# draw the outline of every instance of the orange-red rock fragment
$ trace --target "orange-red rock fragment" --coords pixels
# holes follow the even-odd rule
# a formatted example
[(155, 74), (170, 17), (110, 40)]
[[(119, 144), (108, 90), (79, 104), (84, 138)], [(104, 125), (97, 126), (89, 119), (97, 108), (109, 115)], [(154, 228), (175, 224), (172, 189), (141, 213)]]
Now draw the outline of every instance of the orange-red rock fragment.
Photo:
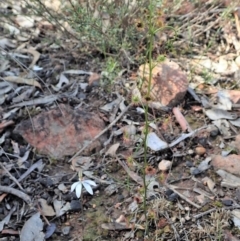
[[(178, 64), (167, 60), (166, 61), (158, 64), (153, 64), (152, 73), (150, 97), (152, 102), (159, 102), (162, 106), (166, 106), (171, 107), (180, 104), (184, 97), (187, 91), (188, 85), (188, 81), (186, 76), (181, 70)], [(149, 70), (150, 68), (148, 64), (146, 64), (139, 67), (139, 74), (143, 79), (143, 85), (141, 89), (142, 97), (146, 97), (148, 92), (149, 78)]]
[(239, 175), (240, 173), (240, 155), (233, 154), (226, 157), (221, 157), (223, 156), (219, 155), (214, 156), (211, 162), (211, 165), (216, 169), (221, 169), (226, 171), (232, 174)]
[[(48, 155), (54, 158), (62, 158), (62, 157), (74, 154), (85, 145), (89, 143), (93, 138), (103, 130), (105, 126), (103, 120), (95, 113), (91, 113), (81, 110), (73, 110), (69, 105), (60, 104), (58, 108), (45, 112), (41, 113), (30, 120), (24, 120), (16, 127), (14, 131), (20, 134), (31, 145), (36, 148), (39, 153)], [(90, 154), (92, 151), (100, 149), (105, 137), (103, 136), (94, 142), (85, 150), (84, 154)]]

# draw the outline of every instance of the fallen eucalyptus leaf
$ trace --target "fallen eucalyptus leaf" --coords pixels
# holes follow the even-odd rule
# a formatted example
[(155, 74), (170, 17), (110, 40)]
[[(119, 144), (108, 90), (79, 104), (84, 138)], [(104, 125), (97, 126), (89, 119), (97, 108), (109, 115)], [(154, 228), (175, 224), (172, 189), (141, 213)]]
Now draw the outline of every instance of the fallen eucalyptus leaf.
[(15, 205), (9, 212), (7, 216), (3, 219), (2, 220), (0, 223), (0, 233), (3, 229), (5, 224), (8, 224), (12, 215), (16, 210), (16, 209)]
[(32, 87), (28, 88), (20, 94), (16, 96), (16, 97), (12, 99), (12, 103), (16, 103), (27, 100), (31, 96), (35, 89), (35, 87)]
[(55, 91), (59, 91), (62, 87), (64, 84), (69, 84), (69, 81), (67, 77), (62, 73), (61, 73), (58, 84), (55, 86), (52, 85), (52, 87)]
[(147, 138), (147, 146), (151, 149), (155, 151), (163, 150), (164, 149), (168, 147), (168, 144), (160, 139), (154, 132), (150, 132), (152, 133), (148, 133)]
[(71, 205), (68, 201), (64, 206), (64, 202), (62, 201), (56, 200), (56, 198), (53, 202), (53, 204), (56, 214), (57, 217), (60, 217), (61, 216), (68, 211), (71, 210)]
[(0, 39), (0, 46), (2, 49), (15, 48), (16, 48), (16, 46), (10, 39), (4, 38), (2, 39)]
[[(9, 60), (5, 60), (3, 58), (0, 63), (0, 73), (3, 72), (9, 68)], [(0, 41), (0, 48), (1, 46), (1, 39)]]
[(11, 106), (12, 108), (17, 107), (30, 106), (35, 105), (46, 104), (50, 104), (58, 99), (58, 96), (56, 95), (48, 95), (50, 96), (46, 96), (34, 99), (28, 101), (24, 101), (20, 103), (15, 104)]
[(215, 108), (211, 109), (205, 110), (205, 114), (210, 118), (208, 119), (215, 120), (224, 119), (228, 119), (232, 120), (237, 118), (238, 117), (236, 113), (231, 113), (225, 110), (219, 109), (213, 109)]
[(0, 86), (1, 90), (0, 88), (0, 96), (1, 96), (8, 93), (9, 92), (14, 88), (14, 85), (10, 83), (6, 82), (2, 83), (2, 86)]
[(34, 22), (35, 22), (33, 18), (29, 17), (30, 16), (20, 15), (18, 14), (15, 18), (14, 20), (17, 24), (19, 26), (22, 28), (27, 28), (25, 29), (32, 28), (34, 26)]
[(239, 228), (240, 228), (240, 210), (234, 209), (236, 210), (232, 210), (231, 212), (232, 216), (232, 221), (233, 221), (235, 226)]
[(229, 97), (228, 95), (227, 97), (225, 93), (227, 93), (223, 91), (219, 91), (217, 94), (218, 100), (217, 108), (219, 109), (226, 110), (231, 110), (232, 108), (232, 102)]
[(211, 167), (210, 162), (212, 159), (211, 157), (208, 157), (200, 163), (197, 168), (202, 172), (210, 168)]
[(233, 125), (237, 127), (240, 127), (240, 118), (238, 118), (234, 120), (229, 120), (229, 122)]
[(27, 53), (33, 55), (33, 59), (31, 63), (28, 67), (30, 69), (32, 69), (35, 65), (36, 63), (39, 59), (41, 54), (39, 52), (32, 48), (28, 49), (20, 49), (19, 51), (23, 53)]
[(215, 184), (212, 179), (208, 177), (204, 177), (202, 180), (203, 184), (208, 186), (209, 189), (213, 194), (215, 190), (214, 187), (215, 189)]
[(122, 98), (118, 98), (113, 101), (99, 108), (104, 111), (109, 112), (113, 111), (113, 109), (117, 106), (119, 106), (120, 102), (121, 104)]
[(39, 197), (38, 202), (41, 206), (41, 210), (44, 215), (46, 216), (50, 216), (50, 217), (55, 215), (56, 214), (55, 211), (54, 211), (52, 206), (48, 205), (47, 200), (43, 199), (44, 198), (40, 198)]
[(21, 231), (20, 236), (20, 241), (44, 241), (44, 233), (42, 232), (43, 228), (43, 223), (40, 217), (40, 213), (39, 212), (35, 214), (30, 218), (26, 221)]
[(2, 119), (5, 120), (13, 114), (17, 112), (19, 108), (15, 108), (6, 113), (4, 113)]
[(108, 155), (112, 157), (116, 156), (116, 152), (118, 149), (120, 145), (120, 143), (116, 143), (112, 145), (111, 145), (108, 150), (107, 149), (106, 155)]
[(227, 188), (233, 188), (240, 187), (240, 178), (221, 169), (220, 169), (216, 171), (217, 174), (221, 176), (223, 180), (222, 179), (221, 186), (229, 187)]
[(33, 79), (29, 79), (16, 76), (8, 76), (3, 78), (5, 79), (3, 80), (7, 81), (20, 84), (25, 84), (35, 86), (41, 89), (42, 88), (38, 81), (37, 81)]

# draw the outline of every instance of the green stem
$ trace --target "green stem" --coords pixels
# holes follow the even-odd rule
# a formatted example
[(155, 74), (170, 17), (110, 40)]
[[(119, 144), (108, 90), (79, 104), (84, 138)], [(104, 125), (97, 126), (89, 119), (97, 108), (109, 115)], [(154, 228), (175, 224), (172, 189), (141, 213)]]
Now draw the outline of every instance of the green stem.
[[(146, 220), (145, 231), (145, 235), (149, 234), (148, 233), (147, 211), (147, 202), (146, 204), (147, 198), (147, 187), (148, 185), (146, 181), (146, 168), (148, 163), (147, 160), (147, 138), (149, 130), (148, 112), (149, 108), (148, 102), (147, 101), (145, 108), (145, 126), (144, 131), (145, 129), (144, 138), (144, 168), (143, 172), (144, 190), (144, 199), (143, 203), (145, 220)], [(152, 59), (152, 54), (154, 42), (154, 36), (155, 30), (154, 32), (153, 15), (153, 7), (152, 2), (150, 2), (149, 9), (149, 15), (150, 13), (149, 20), (149, 26), (148, 24), (149, 30), (149, 34), (148, 32), (149, 38), (149, 44), (147, 54), (148, 58), (149, 70), (149, 78), (148, 76), (149, 82), (148, 80), (147, 98), (149, 98), (151, 89), (152, 69), (152, 64), (153, 66)]]

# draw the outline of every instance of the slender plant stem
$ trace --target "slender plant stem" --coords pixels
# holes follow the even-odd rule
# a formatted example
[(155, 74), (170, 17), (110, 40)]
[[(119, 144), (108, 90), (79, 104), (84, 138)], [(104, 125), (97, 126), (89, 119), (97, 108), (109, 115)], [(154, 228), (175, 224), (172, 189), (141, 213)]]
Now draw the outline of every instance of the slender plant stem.
[[(149, 69), (148, 83), (147, 90), (147, 96), (145, 97), (149, 98), (151, 89), (152, 69), (153, 64), (152, 61), (152, 55), (154, 40), (154, 33), (153, 12), (153, 6), (152, 1), (150, 1), (149, 8), (149, 20), (148, 29), (149, 27), (148, 38), (149, 42), (148, 45), (148, 49), (147, 53)], [(146, 168), (148, 163), (147, 160), (147, 139), (149, 128), (148, 113), (149, 107), (147, 101), (145, 108), (145, 125), (144, 132), (145, 130), (144, 137), (144, 168), (143, 172), (144, 188), (144, 201), (143, 201), (145, 220), (146, 220), (145, 231), (145, 235), (149, 234), (148, 233), (147, 211), (147, 202), (146, 204), (147, 198), (147, 188), (148, 184), (146, 181)]]

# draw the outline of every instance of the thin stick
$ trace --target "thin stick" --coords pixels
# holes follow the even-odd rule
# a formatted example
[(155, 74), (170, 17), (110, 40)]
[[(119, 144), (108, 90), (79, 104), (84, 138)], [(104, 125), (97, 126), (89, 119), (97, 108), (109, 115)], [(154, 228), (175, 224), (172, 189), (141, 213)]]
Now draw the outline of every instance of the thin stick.
[(0, 186), (0, 192), (4, 192), (12, 194), (22, 199), (29, 205), (30, 205), (32, 201), (31, 200), (30, 196), (29, 196), (23, 192), (13, 188), (6, 186)]
[(124, 163), (116, 156), (116, 158), (119, 163), (124, 169), (131, 178), (140, 185), (143, 186), (144, 183), (142, 178), (128, 168), (128, 166)]
[(100, 137), (106, 132), (122, 118), (122, 117), (128, 110), (132, 105), (133, 104), (131, 104), (127, 106), (114, 121), (113, 121), (103, 130), (91, 140), (88, 144), (84, 146), (72, 157), (70, 159), (68, 162), (70, 162), (76, 157), (79, 155), (90, 145)]
[(45, 215), (44, 215), (42, 210), (39, 204), (40, 203), (37, 204), (39, 213), (40, 213), (47, 224), (49, 227), (50, 225), (50, 224), (48, 220)]
[(201, 208), (202, 207), (193, 202), (188, 198), (179, 192), (177, 191), (175, 187), (171, 185), (165, 184), (169, 189), (171, 189), (177, 194), (184, 200), (190, 204), (198, 209), (199, 209)]
[[(20, 182), (26, 177), (33, 171), (41, 165), (43, 165), (42, 160), (39, 160), (39, 161), (33, 164), (26, 172), (21, 175), (19, 179), (16, 180), (19, 182)], [(1, 195), (0, 198), (0, 202), (9, 194), (5, 193)], [(13, 187), (17, 184), (15, 183), (13, 183), (9, 186), (12, 187)]]
[[(20, 182), (25, 178), (33, 171), (40, 166), (43, 166), (44, 165), (42, 161), (42, 159), (41, 159), (35, 163), (29, 168), (28, 169), (26, 172), (21, 175), (19, 179), (16, 180), (19, 182)], [(15, 186), (14, 184), (14, 183), (9, 186), (11, 187)]]
[(194, 219), (198, 219), (205, 215), (206, 215), (217, 210), (216, 208), (211, 208), (213, 209), (210, 209), (204, 212), (193, 216)]
[(16, 178), (6, 169), (4, 165), (0, 162), (0, 167), (1, 165), (2, 169), (4, 169), (5, 172), (9, 175), (10, 179), (12, 179), (18, 187), (22, 190), (25, 190), (23, 188)]

